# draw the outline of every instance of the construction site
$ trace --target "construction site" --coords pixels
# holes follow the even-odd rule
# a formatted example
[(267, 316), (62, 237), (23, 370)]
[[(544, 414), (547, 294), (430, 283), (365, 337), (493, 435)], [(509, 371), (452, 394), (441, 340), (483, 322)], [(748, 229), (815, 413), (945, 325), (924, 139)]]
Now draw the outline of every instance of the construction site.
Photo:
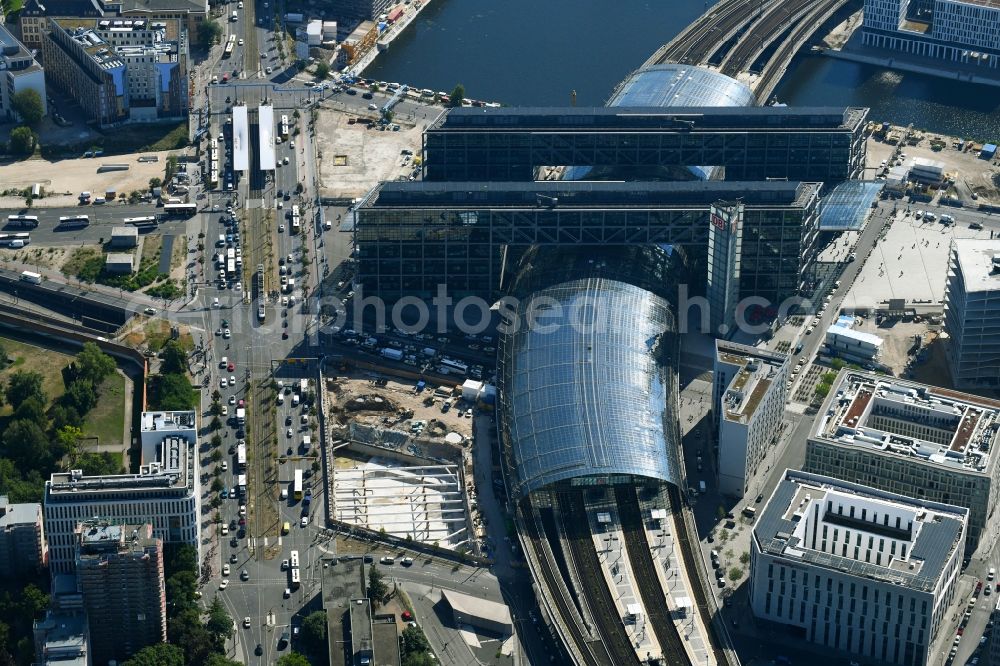
[(474, 501), (476, 495), (472, 472), (473, 410), (482, 407), (474, 396), (462, 395), (462, 386), (433, 386), (421, 380), (408, 380), (375, 372), (355, 370), (324, 377), (322, 397), (328, 444), (329, 514), (336, 526), (385, 539), (406, 541), (477, 554), (481, 520)]

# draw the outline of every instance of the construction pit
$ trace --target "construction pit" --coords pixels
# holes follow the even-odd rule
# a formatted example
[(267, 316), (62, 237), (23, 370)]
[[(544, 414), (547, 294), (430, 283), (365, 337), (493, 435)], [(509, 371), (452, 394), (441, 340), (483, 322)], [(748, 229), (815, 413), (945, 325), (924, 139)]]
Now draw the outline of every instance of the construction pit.
[[(373, 373), (356, 372), (324, 378), (323, 402), (329, 443), (330, 514), (336, 524), (368, 532), (371, 537), (388, 538), (477, 554), (479, 546), (474, 537), (481, 520), (469, 500), (474, 496), (471, 450), (473, 438), (472, 405), (461, 400), (461, 387), (425, 385), (420, 391), (415, 381)], [(451, 401), (444, 412), (445, 401)]]

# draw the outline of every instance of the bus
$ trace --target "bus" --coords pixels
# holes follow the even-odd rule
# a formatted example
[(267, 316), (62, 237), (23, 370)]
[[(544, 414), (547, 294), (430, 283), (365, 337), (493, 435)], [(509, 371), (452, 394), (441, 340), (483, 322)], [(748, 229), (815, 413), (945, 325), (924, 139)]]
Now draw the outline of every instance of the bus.
[(22, 232), (14, 234), (0, 234), (0, 245), (9, 245), (15, 241), (20, 241), (17, 245), (17, 247), (23, 247), (31, 242), (31, 234), (23, 230)]
[(151, 226), (156, 226), (157, 222), (156, 216), (142, 216), (140, 217), (123, 218), (123, 222), (126, 224), (142, 227)]
[(247, 457), (246, 447), (245, 443), (242, 443), (237, 445), (237, 469), (241, 471), (246, 471)]
[(291, 589), (296, 591), (299, 587), (301, 582), (301, 574), (299, 568), (293, 568), (290, 573)]
[(289, 121), (287, 115), (282, 115), (280, 122), (280, 132), (283, 137), (287, 138), (289, 134)]
[(291, 570), (299, 570), (300, 567), (299, 554), (298, 550), (292, 550), (290, 554), (289, 562), (289, 566)]
[(225, 47), (224, 51), (223, 58), (229, 58), (232, 56), (236, 42), (236, 35), (231, 35), (228, 40)]
[(39, 222), (37, 216), (25, 215), (9, 215), (7, 219), (7, 226), (11, 228), (25, 228), (32, 229), (37, 227)]
[(303, 496), (303, 471), (300, 469), (296, 469), (294, 473), (293, 492), (293, 496), (295, 500), (301, 500)]
[(164, 207), (164, 212), (167, 216), (186, 217), (193, 216), (197, 211), (197, 205), (195, 204), (173, 203), (175, 204), (166, 204)]
[(76, 215), (72, 216), (63, 216), (59, 218), (59, 223), (56, 228), (62, 230), (68, 229), (88, 227), (90, 223), (89, 216), (85, 215)]
[(445, 367), (458, 373), (465, 374), (468, 370), (468, 366), (464, 363), (447, 357), (441, 358), (440, 364)]

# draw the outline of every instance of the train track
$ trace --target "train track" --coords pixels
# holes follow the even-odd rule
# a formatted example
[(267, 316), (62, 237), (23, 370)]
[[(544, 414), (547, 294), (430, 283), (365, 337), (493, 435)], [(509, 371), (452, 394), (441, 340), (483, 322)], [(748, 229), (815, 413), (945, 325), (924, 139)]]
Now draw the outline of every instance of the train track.
[(542, 547), (530, 502), (526, 497), (521, 506), (521, 523), (524, 527), (524, 534), (533, 549), (544, 582), (551, 594), (550, 600), (557, 606), (561, 624), (565, 626), (571, 635), (578, 652), (582, 654), (584, 666), (614, 666), (606, 650), (594, 652), (591, 644), (575, 621), (573, 613), (565, 595), (561, 593), (561, 580), (552, 569), (552, 564)]
[(776, 52), (768, 61), (754, 85), (754, 90), (759, 100), (769, 97), (782, 77), (795, 54), (812, 35), (816, 29), (847, 4), (849, 0), (823, 0), (812, 8), (810, 12), (801, 19), (793, 29)]
[(780, 0), (760, 0), (757, 4), (757, 12), (752, 11), (754, 3), (748, 3), (744, 0), (721, 0), (706, 13), (697, 19), (689, 28), (654, 55), (652, 64), (671, 62), (696, 65), (708, 63), (712, 57), (728, 40), (731, 33), (755, 21), (759, 13)]
[(666, 663), (690, 665), (692, 663), (685, 649), (679, 633), (671, 618), (664, 599), (664, 592), (660, 585), (651, 584), (658, 579), (642, 524), (642, 519), (635, 486), (616, 486), (615, 493), (623, 535), (633, 575), (634, 581), (649, 581), (649, 584), (637, 585), (648, 618), (658, 641)]
[(815, 0), (791, 0), (787, 2), (771, 4), (749, 31), (743, 35), (722, 61), (719, 68), (722, 73), (732, 77), (744, 72), (750, 71), (754, 63), (767, 48), (785, 32), (785, 23), (790, 21), (794, 24), (803, 17), (801, 15)]
[(585, 598), (604, 645), (608, 651), (615, 666), (639, 665), (639, 659), (624, 629), (621, 616), (605, 580), (593, 541), (583, 502), (582, 492), (563, 492), (557, 495), (570, 555), (573, 560), (582, 588), (579, 592)]

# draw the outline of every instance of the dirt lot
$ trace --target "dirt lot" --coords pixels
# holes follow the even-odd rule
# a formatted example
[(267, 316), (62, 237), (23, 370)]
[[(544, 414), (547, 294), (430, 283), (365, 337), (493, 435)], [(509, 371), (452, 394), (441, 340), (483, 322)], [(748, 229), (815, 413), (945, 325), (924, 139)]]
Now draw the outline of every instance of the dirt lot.
[[(65, 159), (54, 162), (39, 158), (0, 165), (0, 191), (13, 188), (22, 189), (40, 183), (46, 193), (45, 197), (34, 200), (33, 207), (53, 207), (72, 206), (78, 204), (77, 195), (82, 191), (89, 191), (98, 195), (111, 188), (120, 193), (147, 189), (149, 180), (154, 177), (163, 178), (166, 164), (166, 157), (179, 151), (164, 151), (156, 153), (142, 153), (141, 155), (158, 155), (159, 162), (137, 162), (139, 154), (92, 158)], [(17, 208), (23, 205), (23, 197), (0, 197), (0, 208)], [(98, 173), (98, 168), (105, 164), (129, 164), (129, 170)]]
[[(456, 432), (471, 442), (472, 428), (472, 419), (458, 415), (457, 408), (472, 406), (461, 402), (446, 413), (441, 412), (442, 398), (436, 398), (433, 404), (428, 405), (424, 402), (434, 394), (434, 387), (430, 385), (419, 394), (414, 393), (415, 381), (357, 372), (328, 380), (327, 389), (333, 417), (342, 425), (352, 421), (369, 425), (393, 425), (400, 430), (409, 432), (409, 423), (414, 420), (428, 421), (422, 436), (442, 437), (450, 432)], [(412, 419), (401, 417), (408, 409), (413, 411)], [(372, 383), (375, 378), (386, 380), (384, 386)]]
[[(916, 145), (904, 145), (901, 150), (907, 157), (901, 161), (907, 167), (917, 157), (943, 162), (947, 174), (957, 174), (954, 187), (948, 193), (971, 202), (971, 195), (974, 191), (979, 198), (979, 202), (988, 201), (995, 203), (1000, 202), (1000, 170), (995, 164), (996, 160), (988, 160), (980, 159), (977, 150), (962, 151), (955, 148), (956, 138), (936, 134), (917, 132), (921, 139)], [(867, 144), (867, 165), (866, 178), (873, 177), (882, 160), (888, 160), (896, 146), (870, 137)], [(939, 151), (931, 148), (931, 141), (942, 139), (947, 146)], [(905, 134), (905, 128), (893, 128), (893, 133), (899, 136)]]
[(410, 175), (412, 164), (402, 165), (401, 150), (406, 149), (419, 153), (424, 124), (410, 125), (400, 122), (401, 130), (397, 132), (368, 129), (364, 123), (349, 124), (348, 119), (357, 116), (328, 108), (320, 108), (317, 127), (322, 128), (317, 135), (318, 152), (322, 197), (361, 197), (380, 181), (393, 180), (402, 175)]
[(60, 269), (76, 248), (70, 247), (45, 247), (31, 246), (31, 247), (18, 250), (0, 249), (0, 263), (5, 264), (10, 261), (25, 263), (43, 268)]

